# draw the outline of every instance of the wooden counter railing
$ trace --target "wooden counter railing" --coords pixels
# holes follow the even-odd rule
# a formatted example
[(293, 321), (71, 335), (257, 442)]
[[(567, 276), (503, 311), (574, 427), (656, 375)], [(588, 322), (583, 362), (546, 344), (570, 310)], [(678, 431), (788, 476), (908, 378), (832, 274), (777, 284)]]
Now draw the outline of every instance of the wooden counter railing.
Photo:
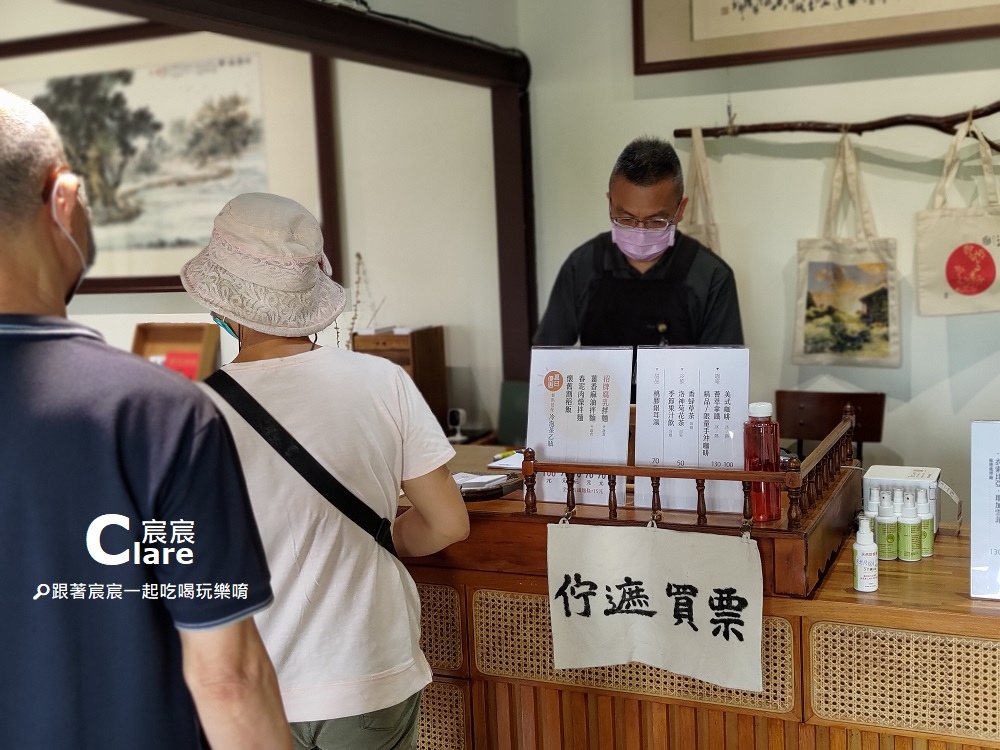
[(795, 456), (790, 460), (787, 471), (765, 472), (719, 469), (697, 469), (605, 464), (596, 464), (537, 461), (535, 451), (530, 447), (525, 450), (523, 464), (525, 513), (537, 513), (536, 478), (537, 473), (563, 473), (567, 481), (567, 513), (572, 514), (576, 508), (574, 477), (579, 474), (606, 475), (609, 487), (608, 506), (610, 519), (618, 519), (617, 477), (627, 468), (629, 475), (651, 478), (652, 488), (651, 519), (656, 523), (661, 522), (660, 480), (666, 478), (689, 479), (695, 482), (697, 492), (696, 525), (705, 526), (708, 522), (705, 488), (706, 480), (738, 481), (742, 483), (744, 500), (743, 517), (745, 526), (752, 526), (751, 484), (761, 482), (780, 485), (788, 497), (787, 523), (789, 529), (800, 529), (803, 513), (822, 503), (845, 465), (852, 464), (854, 457), (853, 446), (854, 410), (851, 404), (844, 406), (843, 419), (801, 463)]

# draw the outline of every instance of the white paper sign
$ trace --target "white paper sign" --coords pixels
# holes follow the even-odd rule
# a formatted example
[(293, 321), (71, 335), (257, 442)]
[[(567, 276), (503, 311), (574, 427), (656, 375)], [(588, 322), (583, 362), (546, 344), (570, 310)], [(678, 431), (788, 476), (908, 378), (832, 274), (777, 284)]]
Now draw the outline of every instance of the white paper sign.
[[(627, 458), (632, 362), (631, 347), (604, 349), (539, 347), (532, 349), (527, 434), (527, 446), (535, 449), (537, 461), (552, 462), (626, 464)], [(574, 496), (577, 503), (608, 504), (608, 485), (606, 476), (581, 474), (574, 477)], [(539, 474), (536, 486), (537, 500), (563, 502), (566, 498), (566, 480), (563, 474)], [(616, 487), (618, 503), (625, 502), (625, 478), (619, 476)]]
[(970, 493), (971, 509), (971, 596), (995, 599), (1000, 599), (1000, 421), (973, 421), (971, 428), (971, 489)]
[(589, 526), (574, 523), (548, 525), (548, 579), (555, 669), (617, 665), (635, 661), (730, 688), (762, 691), (761, 653), (763, 588), (760, 556), (756, 541), (746, 538), (644, 527)]
[[(749, 381), (749, 350), (743, 347), (676, 347), (662, 348), (640, 347), (637, 356), (635, 462), (636, 466), (661, 466), (675, 468), (709, 468), (742, 470), (744, 466), (743, 423), (747, 420)], [(705, 491), (707, 511), (742, 513), (744, 499), (741, 482), (708, 480)], [(663, 479), (660, 485), (661, 508), (693, 510), (697, 508), (697, 488), (693, 479)], [(652, 489), (649, 477), (635, 477), (635, 506), (651, 507)]]

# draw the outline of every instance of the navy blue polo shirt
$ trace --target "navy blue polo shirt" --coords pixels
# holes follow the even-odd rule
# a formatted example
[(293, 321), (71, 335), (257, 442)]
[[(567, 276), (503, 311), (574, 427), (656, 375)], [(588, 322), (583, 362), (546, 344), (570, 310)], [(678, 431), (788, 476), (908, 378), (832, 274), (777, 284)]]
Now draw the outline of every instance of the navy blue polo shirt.
[(197, 717), (181, 671), (181, 646), (177, 629), (222, 626), (265, 608), (272, 598), (266, 563), (231, 434), (210, 400), (184, 378), (105, 344), (96, 333), (58, 318), (0, 314), (0, 726), (0, 748), (70, 747), (91, 750), (185, 750), (203, 747)]

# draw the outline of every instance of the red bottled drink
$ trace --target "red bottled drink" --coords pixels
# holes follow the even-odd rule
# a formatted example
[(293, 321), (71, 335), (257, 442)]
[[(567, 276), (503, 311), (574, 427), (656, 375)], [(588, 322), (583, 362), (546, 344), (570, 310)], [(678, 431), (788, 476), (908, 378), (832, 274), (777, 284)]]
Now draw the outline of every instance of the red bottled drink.
[[(780, 471), (779, 425), (771, 419), (773, 404), (766, 402), (749, 403), (749, 419), (744, 425), (745, 471)], [(760, 522), (779, 520), (781, 516), (780, 499), (780, 485), (766, 482), (751, 482), (751, 504), (753, 520)]]

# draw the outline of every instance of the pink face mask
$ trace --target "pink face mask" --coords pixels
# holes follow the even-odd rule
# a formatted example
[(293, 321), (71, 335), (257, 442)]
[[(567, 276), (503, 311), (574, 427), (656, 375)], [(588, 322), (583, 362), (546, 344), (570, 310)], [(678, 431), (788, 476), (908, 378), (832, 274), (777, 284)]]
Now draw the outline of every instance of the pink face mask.
[(612, 222), (612, 240), (625, 256), (636, 261), (648, 261), (658, 257), (674, 244), (676, 225), (671, 223), (662, 229), (646, 229), (621, 227)]

